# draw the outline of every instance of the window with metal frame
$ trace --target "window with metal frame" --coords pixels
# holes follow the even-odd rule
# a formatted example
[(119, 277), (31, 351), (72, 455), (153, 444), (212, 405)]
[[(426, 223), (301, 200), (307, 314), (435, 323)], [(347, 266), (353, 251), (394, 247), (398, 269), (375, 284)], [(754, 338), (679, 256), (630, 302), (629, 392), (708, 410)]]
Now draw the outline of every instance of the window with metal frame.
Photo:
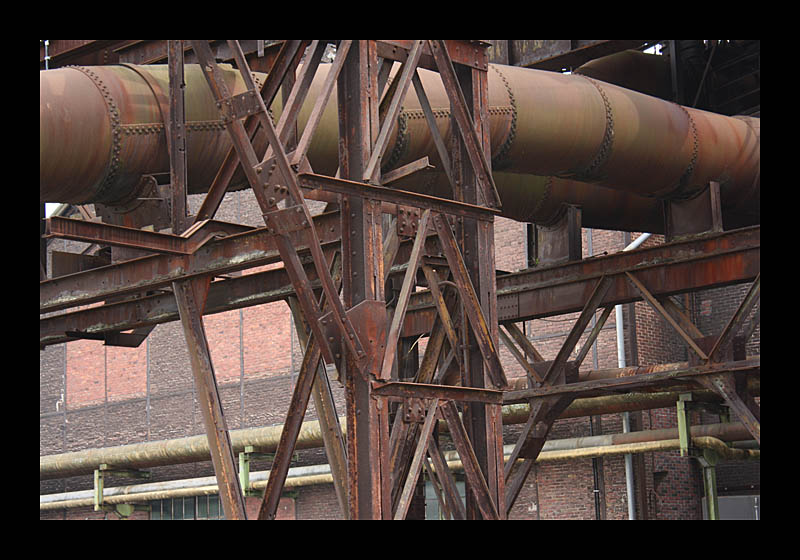
[(224, 519), (224, 515), (220, 506), (218, 495), (209, 495), (207, 496), (200, 496), (176, 498), (159, 500), (151, 502), (151, 520), (220, 520)]

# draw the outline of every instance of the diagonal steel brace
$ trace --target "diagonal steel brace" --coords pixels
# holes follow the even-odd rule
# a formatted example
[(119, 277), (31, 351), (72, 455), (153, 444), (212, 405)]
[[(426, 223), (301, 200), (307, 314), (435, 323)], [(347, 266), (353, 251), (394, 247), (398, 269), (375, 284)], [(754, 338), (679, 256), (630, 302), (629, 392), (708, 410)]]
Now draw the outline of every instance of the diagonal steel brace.
[[(367, 356), (336, 292), (316, 231), (311, 226), (313, 221), (297, 181), (297, 175), (290, 163), (278, 134), (269, 116), (263, 100), (258, 94), (246, 60), (237, 41), (230, 41), (236, 62), (248, 91), (257, 92), (252, 98), (259, 104), (259, 110), (256, 114), (274, 155), (274, 163), (287, 189), (280, 194), (288, 195), (294, 202), (305, 223), (308, 245), (327, 300), (332, 303), (332, 318), (334, 324), (355, 360), (358, 370), (363, 371), (367, 363)], [(291, 230), (281, 211), (277, 210), (276, 197), (268, 198), (264, 188), (268, 182), (258, 170), (262, 169), (249, 138), (240, 120), (235, 118), (225, 123), (227, 128), (268, 226), (273, 228), (277, 247), (289, 274), (304, 313), (320, 346), (323, 357), (327, 363), (335, 363), (333, 353), (318, 320), (321, 315), (296, 252), (287, 235)], [(205, 76), (222, 114), (224, 105), (232, 98), (210, 49), (207, 41), (192, 40), (192, 46), (203, 68)], [(270, 218), (276, 219), (270, 224)]]

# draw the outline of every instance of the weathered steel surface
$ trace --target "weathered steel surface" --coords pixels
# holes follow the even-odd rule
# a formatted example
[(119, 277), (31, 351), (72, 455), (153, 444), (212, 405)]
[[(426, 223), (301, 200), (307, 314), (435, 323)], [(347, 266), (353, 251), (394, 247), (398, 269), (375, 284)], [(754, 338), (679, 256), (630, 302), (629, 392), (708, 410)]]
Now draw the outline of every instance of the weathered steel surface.
[(202, 319), (202, 310), (205, 304), (209, 278), (197, 278), (174, 283), (173, 287), (190, 356), (197, 397), (205, 429), (212, 461), (217, 479), (221, 503), (227, 520), (245, 520), (246, 516), (243, 496), (236, 469), (232, 446), (220, 398)]
[(194, 227), (180, 235), (176, 235), (89, 221), (53, 216), (45, 220), (45, 238), (60, 238), (107, 245), (125, 247), (162, 253), (185, 255), (191, 254), (214, 238), (250, 231), (256, 228), (238, 224), (206, 220), (196, 223)]
[(383, 384), (373, 383), (372, 393), (379, 396), (394, 397), (436, 398), (444, 400), (498, 404), (503, 403), (503, 392), (489, 389), (417, 383), (399, 382), (388, 382)]
[[(195, 275), (209, 274), (218, 275), (279, 261), (280, 257), (272, 233), (265, 228), (261, 228), (230, 236), (206, 245), (190, 255), (154, 255), (51, 280), (40, 282), (40, 313), (96, 302), (111, 296), (157, 289), (177, 280)], [(339, 242), (339, 213), (328, 213), (316, 216), (313, 221), (321, 243)], [(289, 234), (296, 249), (302, 254), (307, 247), (301, 232)]]
[(722, 374), (735, 372), (751, 374), (760, 373), (760, 357), (751, 359), (732, 362), (710, 364), (706, 365), (681, 367), (661, 368), (657, 371), (652, 373), (640, 373), (604, 379), (598, 379), (560, 385), (506, 392), (503, 400), (504, 404), (523, 402), (529, 399), (548, 397), (561, 394), (588, 396), (595, 396), (601, 394), (605, 391), (639, 389), (645, 387), (668, 386), (677, 382), (694, 381), (700, 383), (700, 378), (709, 377), (713, 378)]
[[(605, 274), (613, 278), (613, 283), (599, 305), (603, 307), (635, 301), (641, 297), (624, 275), (625, 271), (635, 272), (637, 278), (651, 288), (654, 295), (663, 296), (752, 281), (760, 271), (760, 227), (751, 227), (729, 232), (712, 234), (692, 239), (586, 259), (576, 262), (527, 270), (497, 277), (498, 321), (532, 319), (580, 311), (600, 276)], [(430, 330), (435, 311), (430, 293), (422, 292), (413, 297), (407, 313), (402, 336), (413, 336)]]
[[(658, 296), (752, 281), (760, 270), (760, 226), (666, 245), (589, 259), (580, 263), (572, 263), (498, 277), (498, 312), (501, 321), (513, 321), (579, 311), (583, 305), (584, 286), (597, 278), (598, 271), (637, 270), (638, 277), (651, 279), (654, 293)], [(64, 342), (64, 329), (92, 332), (123, 330), (178, 320), (173, 296), (169, 294), (143, 297), (129, 303), (118, 303), (42, 319), (40, 325), (40, 345)], [(294, 294), (283, 269), (227, 279), (224, 283), (212, 283), (207, 312), (212, 313), (275, 301)], [(436, 311), (430, 292), (412, 293), (401, 336), (414, 336), (430, 331)], [(629, 283), (623, 281), (612, 286), (601, 306), (632, 301), (638, 297)], [(338, 212), (318, 217), (320, 234), (327, 232), (335, 237), (339, 230)], [(64, 295), (74, 293), (83, 282), (78, 274), (61, 278)], [(243, 252), (229, 256), (232, 261), (259, 263), (275, 262), (278, 253), (273, 250), (270, 257), (252, 261), (242, 246)], [(84, 282), (96, 290), (98, 282), (93, 276)], [(172, 257), (156, 256), (145, 259), (170, 261)], [(60, 290), (46, 291), (42, 288), (41, 294), (60, 294)], [(546, 297), (549, 289), (562, 297)], [(313, 267), (306, 266), (309, 276), (313, 278)], [(226, 269), (214, 269), (216, 274), (223, 274)], [(97, 298), (109, 297), (113, 290)], [(167, 284), (169, 279), (152, 287)], [(129, 265), (117, 265), (127, 269)]]

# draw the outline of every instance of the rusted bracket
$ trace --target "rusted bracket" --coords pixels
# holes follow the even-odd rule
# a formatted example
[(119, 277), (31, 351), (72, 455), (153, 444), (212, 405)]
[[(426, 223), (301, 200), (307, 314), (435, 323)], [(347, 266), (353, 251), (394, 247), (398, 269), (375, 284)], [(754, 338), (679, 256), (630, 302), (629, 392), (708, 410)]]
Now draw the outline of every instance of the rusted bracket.
[(427, 448), (435, 425), (436, 413), (438, 408), (439, 400), (434, 397), (428, 407), (424, 423), (420, 432), (418, 444), (413, 456), (407, 477), (400, 496), (398, 504), (394, 513), (394, 520), (400, 520), (405, 519), (412, 496), (415, 487), (420, 473)]
[(396, 229), (398, 236), (413, 237), (416, 235), (419, 226), (420, 214), (420, 209), (416, 207), (397, 205), (397, 212)]
[(427, 209), (422, 212), (407, 268), (388, 334), (383, 359), (378, 378), (384, 380), (389, 380), (394, 362), (401, 328), (407, 308), (409, 299), (416, 279), (417, 269), (421, 259), (431, 211)]
[(223, 123), (227, 124), (235, 120), (240, 120), (260, 112), (261, 108), (259, 101), (260, 96), (258, 92), (253, 90), (249, 90), (242, 93), (221, 99), (220, 103), (221, 105), (220, 112)]

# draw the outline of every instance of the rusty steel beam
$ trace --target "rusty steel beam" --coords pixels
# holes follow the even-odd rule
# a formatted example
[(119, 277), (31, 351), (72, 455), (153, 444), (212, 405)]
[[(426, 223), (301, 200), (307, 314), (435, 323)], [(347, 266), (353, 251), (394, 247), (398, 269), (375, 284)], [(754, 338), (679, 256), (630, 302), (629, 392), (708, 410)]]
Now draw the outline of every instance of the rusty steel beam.
[(312, 334), (309, 339), (288, 410), (264, 495), (260, 506), (258, 520), (271, 520), (275, 517), (283, 488), (295, 448), (297, 439), (305, 414), (321, 361), (321, 351)]
[(242, 491), (240, 485), (230, 439), (216, 382), (210, 353), (202, 319), (202, 311), (206, 300), (209, 279), (203, 277), (173, 283), (173, 287), (189, 352), (196, 391), (218, 484), (220, 499), (227, 520), (247, 520)]
[(404, 398), (437, 398), (443, 400), (451, 400), (463, 402), (471, 402), (497, 404), (503, 403), (503, 391), (481, 388), (466, 387), (443, 385), (392, 381), (384, 383), (377, 383), (373, 382), (372, 393), (378, 396)]
[[(345, 520), (349, 518), (347, 481), (347, 466), (345, 442), (335, 405), (328, 376), (324, 368), (324, 364), (320, 364), (312, 389), (312, 395), (320, 425), (321, 435), (333, 477), (333, 482), (342, 514)], [(310, 329), (307, 326), (302, 316), (302, 311), (293, 296), (286, 300), (292, 313), (298, 337), (304, 348), (308, 347)], [(341, 257), (339, 257), (333, 271), (334, 279), (337, 285), (341, 285)]]
[[(485, 50), (491, 43), (479, 40), (468, 41), (458, 40), (445, 40), (439, 42), (444, 44), (452, 61), (457, 64), (484, 71), (488, 70), (488, 55)], [(387, 59), (405, 62), (416, 41), (410, 40), (376, 40), (377, 56)], [(431, 70), (438, 71), (438, 63), (428, 41), (425, 41), (422, 47), (422, 51), (419, 62), (419, 67)]]
[(743, 360), (694, 366), (680, 367), (680, 364), (673, 364), (679, 366), (667, 369), (659, 368), (659, 371), (652, 373), (643, 373), (563, 384), (530, 389), (504, 392), (503, 404), (526, 402), (531, 399), (543, 398), (558, 395), (566, 395), (586, 397), (597, 396), (619, 390), (629, 391), (645, 388), (658, 388), (688, 381), (700, 383), (703, 377), (713, 377), (727, 373), (751, 374), (760, 373), (760, 357)]
[[(640, 275), (647, 269), (655, 294), (668, 295), (752, 281), (759, 272), (760, 226), (618, 254), (498, 277), (498, 304), (501, 322), (518, 321), (581, 310), (580, 296), (597, 277), (595, 270), (637, 270)], [(40, 324), (40, 346), (68, 341), (63, 332), (73, 330), (98, 333), (117, 330), (125, 330), (177, 320), (177, 312), (172, 294), (141, 297), (134, 301), (114, 304), (42, 318)], [(295, 293), (283, 268), (212, 283), (206, 312), (215, 313), (280, 300)], [(412, 293), (401, 336), (412, 336), (430, 332), (437, 311), (429, 291)], [(63, 277), (58, 288), (41, 290), (42, 298), (57, 300), (75, 293), (79, 285), (95, 286), (108, 274), (96, 275), (99, 268), (88, 271), (96, 274), (83, 280), (79, 274)], [(209, 260), (229, 265), (237, 261), (253, 266), (277, 261), (277, 252), (273, 250), (269, 258), (250, 261), (252, 248), (247, 244), (240, 252), (227, 249), (209, 256)], [(331, 240), (338, 238), (339, 225), (338, 212), (316, 217), (320, 234), (329, 233)], [(602, 306), (636, 301), (635, 291), (625, 282), (627, 288), (616, 292), (613, 285)], [(179, 267), (181, 262), (162, 255), (144, 258)], [(154, 290), (169, 284), (169, 280), (147, 283), (144, 288)], [(536, 293), (545, 293), (550, 288), (561, 299), (533, 297)], [(100, 294), (95, 301), (115, 295), (115, 290)], [(674, 279), (669, 271), (674, 268), (682, 275)], [(313, 267), (305, 266), (310, 278), (314, 279)], [(224, 269), (212, 269), (216, 275), (231, 271)], [(124, 263), (119, 268), (127, 271), (131, 265)], [(261, 235), (258, 229), (245, 235)], [(153, 269), (162, 269), (164, 265), (153, 265)], [(215, 243), (232, 242), (232, 238)], [(221, 258), (227, 253), (227, 261)]]
[(440, 407), (440, 412), (447, 424), (454, 444), (462, 461), (466, 478), (473, 497), (484, 519), (496, 520), (501, 518), (496, 498), (492, 494), (492, 490), (488, 484), (478, 457), (472, 445), (475, 436), (468, 433), (453, 401), (444, 401)]
[(513, 59), (515, 64), (526, 67), (560, 72), (564, 68), (574, 68), (590, 60), (628, 49), (635, 49), (654, 41), (651, 40), (548, 40), (517, 40), (511, 42), (509, 56)]
[[(44, 346), (66, 342), (75, 338), (64, 334), (69, 331), (100, 335), (155, 325), (178, 320), (177, 308), (171, 292), (141, 296), (129, 301), (110, 303), (55, 315), (49, 314), (40, 320), (40, 345)], [(211, 314), (278, 301), (294, 296), (295, 292), (284, 267), (225, 279), (211, 283), (207, 304), (204, 313)], [(326, 224), (320, 230), (335, 234), (339, 231), (338, 211), (319, 216), (321, 225)], [(318, 290), (320, 286), (316, 276), (316, 270), (310, 260), (310, 256), (306, 254), (301, 259), (313, 289)], [(399, 243), (397, 249), (400, 261), (407, 260), (412, 240), (404, 240)], [(248, 254), (233, 252), (228, 255), (231, 260), (246, 260)], [(394, 257), (390, 254), (385, 256), (385, 274), (389, 273), (391, 263), (386, 260)], [(326, 252), (338, 250), (339, 243), (327, 244)], [(268, 262), (277, 260), (276, 253)], [(221, 259), (216, 264), (231, 262)], [(433, 235), (428, 238), (429, 243), (435, 239)], [(331, 217), (336, 220), (328, 222)]]
[[(99, 335), (156, 325), (179, 320), (178, 311), (172, 291), (165, 291), (157, 294), (140, 297), (133, 300), (107, 304), (55, 315), (43, 316), (40, 321), (40, 345), (44, 346), (66, 342), (75, 338), (64, 334), (69, 331)], [(284, 267), (241, 276), (228, 278), (211, 283), (204, 314), (213, 314), (283, 300), (294, 295), (294, 290)], [(303, 264), (314, 289), (320, 289), (313, 264), (306, 258)]]
[[(40, 282), (40, 313), (48, 312), (91, 303), (115, 296), (148, 291), (168, 286), (173, 281), (204, 274), (219, 275), (279, 261), (281, 257), (276, 247), (273, 234), (266, 228), (260, 228), (227, 237), (207, 245), (190, 255), (157, 255), (140, 258), (76, 274)], [(327, 244), (339, 241), (339, 216), (336, 212), (322, 214), (314, 217), (313, 222), (321, 242)], [(291, 232), (289, 236), (297, 250), (303, 254), (306, 244), (299, 232)]]
[(716, 357), (722, 353), (722, 349), (731, 341), (731, 338), (742, 324), (759, 300), (760, 294), (760, 271), (758, 275), (734, 314), (724, 328), (708, 355), (710, 360), (714, 361)]
[[(660, 297), (753, 281), (760, 272), (760, 225), (728, 232), (711, 234), (650, 247), (546, 267), (531, 269), (497, 277), (498, 320), (502, 322), (527, 320), (581, 311), (588, 295), (603, 273), (613, 279), (612, 285), (598, 306), (603, 307), (637, 301), (642, 297), (628, 281), (625, 272), (633, 272), (639, 280), (652, 288), (652, 294)], [(413, 296), (407, 313), (402, 336), (413, 336), (428, 332), (436, 312), (430, 292), (421, 292)]]
[[(322, 385), (327, 382), (327, 376), (324, 381), (319, 375), (326, 376), (320, 346), (315, 340), (312, 329), (305, 337), (307, 341), (304, 356), (289, 406), (267, 486), (259, 509), (258, 520), (274, 520), (301, 426), (313, 391), (317, 394), (317, 405), (328, 393)], [(321, 426), (325, 424), (329, 431), (338, 431), (338, 425), (332, 401), (326, 401), (324, 410), (317, 412), (321, 419)], [(330, 464), (337, 467), (343, 466), (337, 463), (341, 435), (339, 432), (339, 441), (325, 441), (328, 454), (333, 457)], [(334, 284), (338, 291), (341, 279), (341, 260), (337, 259), (332, 263)], [(323, 296), (323, 311), (329, 307)], [(301, 308), (298, 301), (298, 313)]]
[(160, 100), (162, 114), (167, 128), (167, 143), (170, 159), (171, 220), (172, 226), (172, 233), (176, 235), (182, 234), (188, 225), (189, 218), (187, 214), (187, 156), (186, 152), (187, 138), (185, 103), (184, 52), (184, 40), (168, 40), (168, 59), (169, 89), (168, 108), (165, 112), (164, 103)]
[(392, 204), (428, 208), (433, 211), (454, 216), (469, 217), (486, 221), (492, 220), (494, 215), (500, 214), (497, 210), (455, 200), (397, 189), (389, 188), (325, 176), (308, 173), (298, 175), (299, 185), (309, 189), (319, 189), (344, 195), (361, 196)]
[(89, 243), (123, 247), (160, 253), (180, 255), (189, 255), (194, 253), (201, 247), (215, 238), (251, 231), (256, 228), (239, 224), (208, 220), (204, 220), (179, 235), (90, 221), (53, 216), (45, 220), (45, 238), (69, 239)]
[(434, 398), (428, 408), (423, 426), (420, 432), (417, 447), (414, 453), (406, 480), (399, 498), (397, 507), (394, 513), (394, 520), (400, 520), (405, 519), (420, 472), (422, 468), (423, 460), (427, 451), (429, 442), (434, 430), (435, 426), (439, 400)]
[[(349, 505), (351, 519), (390, 519), (392, 514), (389, 457), (388, 406), (370, 395), (369, 373), (358, 371), (353, 353), (345, 352), (345, 369), (347, 373), (344, 379), (346, 404)], [(337, 82), (337, 91), (340, 139), (338, 168), (342, 179), (357, 181), (363, 178), (369, 157), (373, 134), (378, 128), (378, 71), (374, 42), (358, 40), (354, 42)], [(344, 258), (343, 295), (346, 307), (353, 307), (373, 301), (384, 301), (383, 275), (378, 260), (382, 265), (382, 233), (380, 207), (376, 210), (375, 201), (355, 196), (342, 196), (342, 251)], [(374, 323), (377, 317), (367, 317), (366, 323)]]

